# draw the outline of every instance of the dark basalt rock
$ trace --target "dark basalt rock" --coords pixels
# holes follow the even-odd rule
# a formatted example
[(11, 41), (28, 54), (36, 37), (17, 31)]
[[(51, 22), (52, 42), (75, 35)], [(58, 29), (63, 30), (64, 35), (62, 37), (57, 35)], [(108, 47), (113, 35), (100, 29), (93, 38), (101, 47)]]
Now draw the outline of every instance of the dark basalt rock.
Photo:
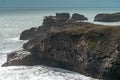
[(88, 20), (85, 16), (77, 13), (75, 13), (73, 14), (71, 19), (74, 20), (79, 21)]
[(96, 15), (94, 21), (107, 22), (119, 22), (120, 20), (120, 13), (107, 14), (103, 14), (105, 13)]
[(67, 21), (70, 17), (70, 14), (68, 13), (56, 13), (56, 16), (57, 20), (62, 20), (65, 21), (63, 20)]

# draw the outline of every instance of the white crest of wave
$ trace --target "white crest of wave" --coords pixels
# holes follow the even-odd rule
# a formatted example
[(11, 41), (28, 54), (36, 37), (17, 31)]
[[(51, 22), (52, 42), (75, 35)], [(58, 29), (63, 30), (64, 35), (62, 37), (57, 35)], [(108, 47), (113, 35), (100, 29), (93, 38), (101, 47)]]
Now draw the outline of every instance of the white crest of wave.
[(16, 38), (8, 38), (8, 40), (13, 41), (19, 41), (19, 37), (14, 37)]
[(9, 53), (13, 51), (14, 50), (8, 50), (4, 49), (6, 50), (1, 50), (0, 53)]

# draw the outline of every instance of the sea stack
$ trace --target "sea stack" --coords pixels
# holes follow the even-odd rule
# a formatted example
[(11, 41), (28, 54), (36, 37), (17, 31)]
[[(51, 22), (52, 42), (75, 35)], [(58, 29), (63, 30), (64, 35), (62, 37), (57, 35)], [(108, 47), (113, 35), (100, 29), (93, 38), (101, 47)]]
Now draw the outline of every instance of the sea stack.
[(120, 20), (120, 13), (113, 13), (111, 14), (107, 13), (103, 13), (101, 14), (97, 14), (95, 17), (94, 21), (105, 22), (119, 22)]

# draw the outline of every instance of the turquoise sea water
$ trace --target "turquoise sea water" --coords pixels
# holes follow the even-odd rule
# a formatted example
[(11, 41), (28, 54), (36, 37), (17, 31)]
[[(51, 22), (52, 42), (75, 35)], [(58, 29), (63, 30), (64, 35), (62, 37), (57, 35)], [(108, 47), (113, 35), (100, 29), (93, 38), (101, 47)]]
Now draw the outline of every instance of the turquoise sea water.
[[(67, 12), (71, 14), (71, 15), (74, 13), (79, 13), (85, 15), (87, 18), (88, 16), (88, 22), (94, 23), (96, 24), (113, 25), (120, 25), (120, 22), (110, 22), (106, 23), (100, 22), (95, 22), (93, 21), (96, 14), (101, 13), (109, 13), (120, 12), (120, 8), (50, 8), (32, 9), (2, 9), (1, 7), (0, 12), (0, 66), (6, 59), (6, 57), (7, 53), (13, 51), (18, 50), (22, 48), (22, 45), (27, 41), (23, 41), (19, 40), (20, 33), (26, 29), (28, 29), (32, 27), (36, 27), (42, 25), (42, 21), (44, 17), (44, 16), (55, 15), (55, 13)], [(55, 68), (51, 68), (40, 66), (28, 67), (26, 66), (22, 67), (17, 67), (13, 66), (15, 67), (10, 67), (4, 68), (0, 67), (0, 80), (57, 80), (55, 79), (64, 80), (93, 80), (92, 78), (86, 77), (80, 74), (72, 72), (61, 70), (59, 72), (59, 69), (55, 69), (55, 72), (53, 69)], [(38, 73), (41, 71), (41, 74)], [(26, 72), (30, 71), (29, 72), (29, 73)], [(56, 75), (57, 73), (57, 77)]]

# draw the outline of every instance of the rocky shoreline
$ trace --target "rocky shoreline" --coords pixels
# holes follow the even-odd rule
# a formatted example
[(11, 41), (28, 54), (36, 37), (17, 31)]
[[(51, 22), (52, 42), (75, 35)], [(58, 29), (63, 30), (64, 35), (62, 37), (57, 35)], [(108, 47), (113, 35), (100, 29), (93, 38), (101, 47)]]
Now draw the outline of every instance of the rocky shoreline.
[(23, 31), (21, 34), (20, 39), (23, 40), (29, 40), (28, 42), (23, 45), (23, 50), (16, 51), (11, 53), (7, 55), (7, 61), (2, 66), (24, 65), (31, 65), (29, 66), (36, 65), (45, 65), (49, 66), (62, 68), (78, 72), (87, 76), (89, 76), (100, 79), (107, 80), (119, 80), (120, 78), (120, 57), (119, 59), (120, 53), (120, 26), (111, 26), (99, 25), (86, 22), (82, 22), (80, 21), (88, 20), (85, 16), (77, 13), (74, 13), (71, 18), (69, 13), (56, 13), (56, 16), (46, 16), (43, 21), (43, 25), (38, 27), (39, 28), (32, 28), (28, 30)]

